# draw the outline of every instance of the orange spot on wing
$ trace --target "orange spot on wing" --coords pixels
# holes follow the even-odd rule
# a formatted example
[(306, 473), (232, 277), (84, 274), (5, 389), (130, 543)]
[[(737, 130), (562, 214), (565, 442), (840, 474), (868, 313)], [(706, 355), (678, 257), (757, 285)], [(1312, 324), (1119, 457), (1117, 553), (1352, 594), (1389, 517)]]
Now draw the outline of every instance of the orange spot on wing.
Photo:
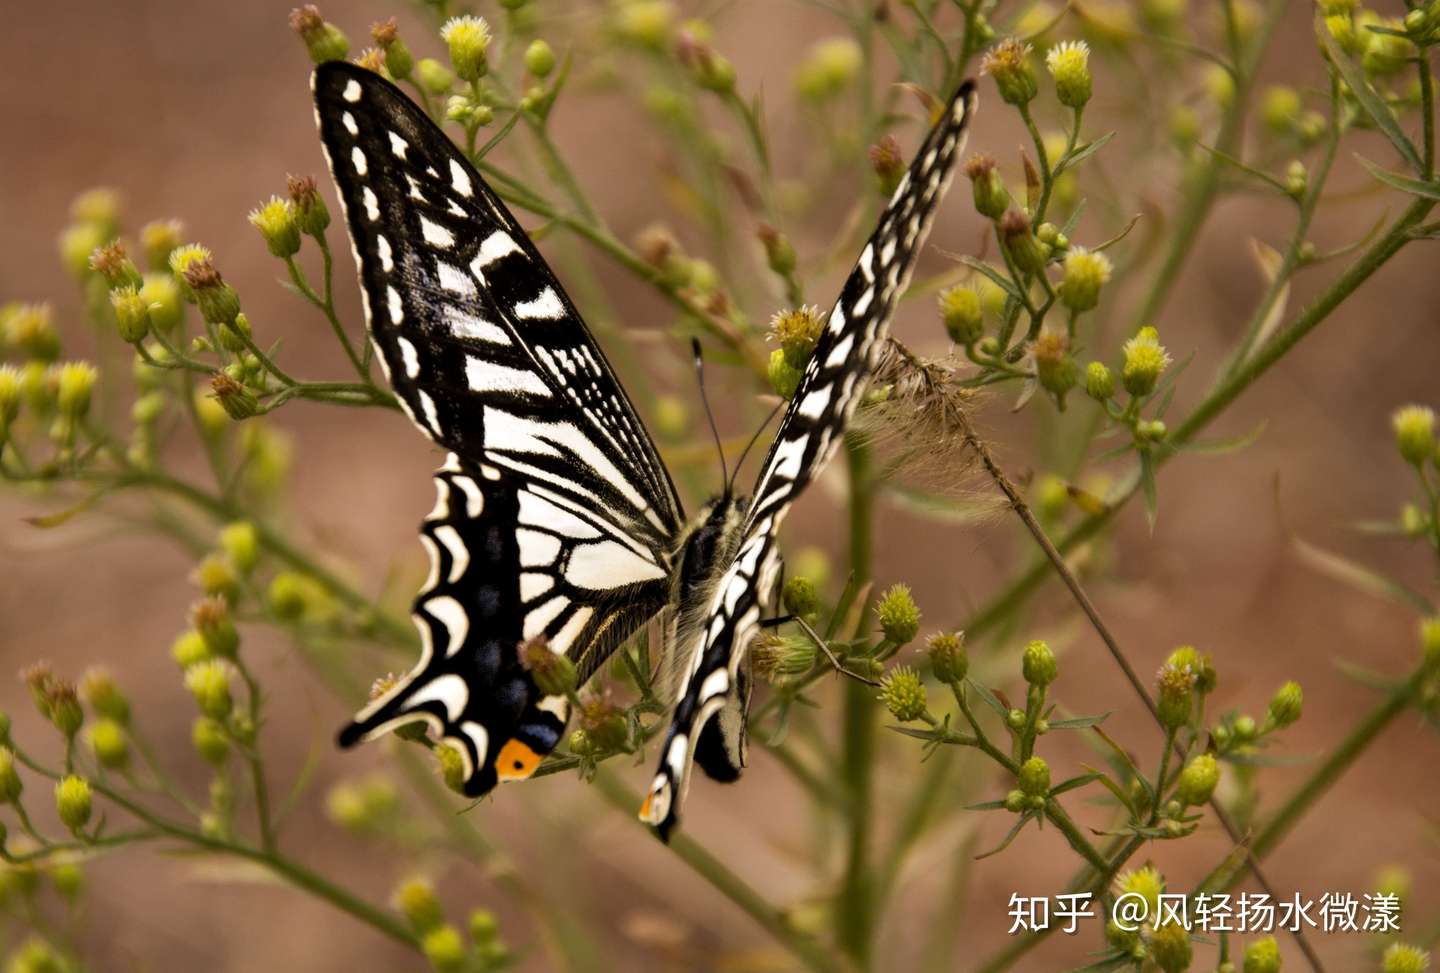
[(495, 764), (498, 780), (523, 780), (532, 775), (542, 760), (542, 756), (524, 743), (514, 738), (505, 743), (497, 756)]

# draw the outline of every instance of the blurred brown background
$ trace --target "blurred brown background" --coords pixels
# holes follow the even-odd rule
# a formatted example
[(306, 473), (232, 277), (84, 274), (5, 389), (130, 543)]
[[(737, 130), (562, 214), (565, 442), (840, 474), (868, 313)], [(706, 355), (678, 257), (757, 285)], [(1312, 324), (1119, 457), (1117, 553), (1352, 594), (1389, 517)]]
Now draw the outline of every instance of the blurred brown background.
[[(1346, 523), (1394, 514), (1413, 487), (1389, 440), (1388, 413), (1406, 401), (1437, 403), (1436, 277), (1431, 244), (1411, 246), (1224, 416), (1215, 432), (1237, 434), (1267, 421), (1260, 443), (1237, 456), (1180, 458), (1161, 475), (1161, 518), (1151, 537), (1138, 504), (1121, 517), (1111, 577), (1093, 592), (1140, 671), (1150, 673), (1174, 645), (1189, 641), (1214, 654), (1221, 676), (1217, 705), (1258, 711), (1284, 678), (1304, 683), (1306, 717), (1283, 738), (1285, 754), (1319, 753), (1332, 746), (1376, 697), (1335, 671), (1340, 656), (1389, 673), (1409, 667), (1417, 652), (1412, 616), (1312, 573), (1289, 550), (1275, 499), (1290, 530), (1426, 587), (1435, 567), (1399, 541), (1361, 538)], [(1, 33), (0, 299), (54, 300), (71, 349), (88, 347), (73, 286), (56, 261), (54, 241), (76, 192), (100, 184), (123, 193), (128, 225), (178, 215), (242, 292), (257, 333), (285, 339), (287, 361), (318, 377), (340, 361), (322, 321), (271, 283), (278, 273), (244, 215), (292, 172), (324, 172), (308, 101), (306, 58), (285, 24), (290, 2), (208, 3), (138, 0), (126, 3), (8, 4)], [(82, 522), (44, 534), (19, 521), (35, 507), (10, 492), (0, 498), (0, 672), (46, 657), (68, 676), (99, 660), (116, 670), (172, 768), (199, 789), (205, 773), (187, 745), (192, 708), (166, 651), (191, 599), (188, 558), (160, 541), (100, 532)], [(784, 967), (768, 937), (643, 832), (567, 775), (507, 789), (475, 811), (485, 831), (571, 915), (604, 932), (607, 966), (630, 969)], [(409, 956), (318, 902), (268, 881), (215, 884), (220, 875), (154, 848), (115, 856), (95, 864), (83, 941), (96, 970), (413, 969)], [(376, 590), (390, 564), (418, 559), (414, 527), (430, 504), (432, 455), (399, 416), (297, 404), (279, 420), (296, 436), (296, 530), (345, 561), (366, 590)], [(1440, 790), (1435, 734), (1404, 717), (1271, 858), (1268, 870), (1281, 892), (1368, 891), (1378, 865), (1401, 861), (1415, 871), (1410, 929), (1440, 909), (1440, 853), (1425, 832)], [(878, 954), (904, 969), (931, 923), (960, 923), (958, 970), (1004, 943), (1008, 894), (1055, 892), (1073, 869), (1054, 833), (1028, 831), (1007, 853), (981, 863), (962, 901), (938, 900), (960, 833), (940, 829), (913, 862)], [(1161, 322), (1162, 337), (1178, 358), (1197, 355), (1181, 384), (1176, 415), (1193, 402), (1258, 297), (1261, 282), (1242, 242), (1255, 235), (1278, 243), (1291, 224), (1287, 206), (1242, 196), (1220, 205)], [(687, 830), (778, 902), (804, 891), (807, 820), (796, 788), (758, 749), (746, 780), (731, 789), (697, 781), (688, 806)], [(978, 527), (939, 528), (886, 508), (879, 529), (877, 579), (910, 581), (930, 623), (957, 620), (992, 593), (1029, 549), (1006, 518)], [(664, 213), (649, 177), (664, 160), (634, 103), (603, 95), (562, 100), (554, 126), (585, 184), (623, 239)], [(736, 62), (743, 90), (765, 87), (780, 168), (796, 172), (807, 139), (788, 97), (790, 64), (812, 39), (839, 31), (824, 13), (799, 3), (732, 3), (718, 20), (717, 46)], [(1153, 755), (1159, 737), (1066, 597), (1051, 587), (1016, 640), (1047, 634), (1066, 641), (1060, 694), (1078, 712), (1112, 711), (1111, 734)], [(326, 752), (315, 791), (284, 837), (287, 848), (376, 902), (400, 876), (433, 863), (400, 861), (342, 835), (319, 814), (325, 784), (385, 760), (377, 748), (353, 754)], [(283, 781), (350, 711), (310, 679), (280, 639), (254, 635), (247, 644), (273, 697), (268, 750)], [(508, 941), (522, 947), (534, 932), (489, 876), (460, 864), (435, 873), (454, 911), (479, 903), (498, 910)], [(1305, 4), (1293, 3), (1266, 76), (1314, 83), (1320, 76)], [(786, 543), (841, 550), (835, 490), (813, 490), (790, 521)], [(417, 55), (440, 53), (410, 11), (368, 0), (324, 8), (358, 46), (371, 22), (396, 13)], [(1207, 838), (1150, 851), (1178, 889), (1189, 886), (1227, 849), (1207, 822)], [(1394, 201), (1372, 194), (1322, 217), (1314, 236), (1321, 250), (1355, 239)], [(988, 86), (971, 144), (1012, 160), (1022, 132)], [(998, 399), (985, 417), (1013, 471), (1036, 470), (1029, 414), (1014, 422)], [(979, 232), (963, 182), (942, 214), (936, 244), (973, 253)], [(1019, 967), (1036, 971), (1079, 965), (1099, 941), (1096, 926), (1084, 938), (1054, 941)], [(642, 328), (666, 324), (664, 309), (617, 272), (613, 298)], [(5, 677), (0, 696), (22, 739), (46, 739), (21, 683)], [(1361, 968), (1362, 938), (1311, 935), (1334, 970)], [(886, 738), (880, 783), (917, 773), (918, 749)], [(921, 301), (896, 326), (919, 346), (939, 348), (939, 330)], [(1076, 741), (1053, 741), (1055, 773), (1066, 776), (1094, 757)], [(1101, 73), (1090, 132), (1107, 131), (1114, 97)], [(1301, 767), (1271, 771), (1269, 807), (1307, 771)], [(1336, 271), (1327, 266), (1301, 277), (1292, 309)], [(342, 314), (357, 323), (359, 306), (342, 257)], [(999, 796), (1005, 785), (988, 777), (956, 803)], [(1364, 188), (1364, 176), (1344, 157), (1336, 189)], [(998, 815), (979, 821), (982, 848), (1009, 826)], [(1108, 164), (1127, 179), (1148, 179), (1113, 155)], [(1155, 173), (1155, 198), (1169, 199), (1169, 174)], [(649, 767), (625, 771), (638, 789)], [(524, 967), (547, 968), (538, 950)]]

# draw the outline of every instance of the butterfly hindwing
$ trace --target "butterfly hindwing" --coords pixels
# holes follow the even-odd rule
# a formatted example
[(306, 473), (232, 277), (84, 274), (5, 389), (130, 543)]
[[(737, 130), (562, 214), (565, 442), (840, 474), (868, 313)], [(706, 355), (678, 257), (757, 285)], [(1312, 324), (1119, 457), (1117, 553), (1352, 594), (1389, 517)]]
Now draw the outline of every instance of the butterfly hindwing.
[(536, 638), (572, 658), (583, 682), (627, 635), (669, 601), (672, 552), (683, 514), (672, 483), (633, 408), (572, 304), (519, 224), (441, 130), (395, 86), (372, 72), (340, 61), (317, 67), (312, 80), (321, 136), (341, 198), (358, 266), (369, 332), (396, 395), (415, 424), (451, 455), (436, 477), (439, 500), (420, 535), (432, 558), (432, 574), (413, 610), (426, 650), (409, 676), (362, 712), (341, 735), (346, 744), (421, 718), (467, 758), (466, 791), (483, 794), (499, 779), (526, 776), (555, 745), (568, 714), (561, 698), (544, 699), (520, 660), (520, 644)]
[(672, 722), (641, 814), (664, 838), (675, 824), (686, 791), (691, 762), (698, 760), (709, 775), (724, 780), (738, 776), (744, 753), (744, 711), (749, 694), (742, 661), (762, 619), (762, 600), (773, 588), (779, 565), (776, 533), (793, 500), (830, 460), (858, 403), (897, 302), (905, 288), (939, 202), (953, 174), (976, 103), (973, 83), (967, 81), (959, 88), (928, 135), (896, 189), (832, 309), (762, 467), (735, 556), (714, 587), (704, 622), (691, 644), (679, 646), (687, 667)]

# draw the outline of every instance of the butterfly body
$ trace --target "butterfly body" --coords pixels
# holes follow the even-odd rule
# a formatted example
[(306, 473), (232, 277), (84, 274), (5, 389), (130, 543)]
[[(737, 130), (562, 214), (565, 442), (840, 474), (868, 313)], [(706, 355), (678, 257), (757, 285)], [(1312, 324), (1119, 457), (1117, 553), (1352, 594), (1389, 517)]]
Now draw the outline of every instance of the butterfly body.
[(418, 720), (462, 758), (466, 794), (483, 795), (501, 781), (526, 778), (557, 747), (571, 713), (567, 697), (541, 691), (526, 654), (546, 650), (569, 657), (583, 684), (638, 627), (659, 616), (668, 650), (656, 684), (674, 709), (642, 815), (663, 838), (675, 824), (693, 762), (716, 780), (734, 780), (743, 766), (750, 682), (745, 657), (779, 572), (777, 532), (789, 506), (831, 457), (853, 412), (956, 157), (974, 104), (973, 85), (961, 86), (921, 147), (844, 286), (776, 434), (751, 498), (721, 495), (687, 519), (668, 472), (603, 353), (527, 234), (464, 155), (404, 92), (376, 74), (341, 61), (317, 67), (312, 79), (318, 124), (356, 257), (368, 331), (398, 401), (416, 426), (448, 455), (434, 477), (438, 500), (419, 532), (432, 566), (412, 608), (423, 649), (415, 668), (369, 704), (339, 736), (346, 746)]

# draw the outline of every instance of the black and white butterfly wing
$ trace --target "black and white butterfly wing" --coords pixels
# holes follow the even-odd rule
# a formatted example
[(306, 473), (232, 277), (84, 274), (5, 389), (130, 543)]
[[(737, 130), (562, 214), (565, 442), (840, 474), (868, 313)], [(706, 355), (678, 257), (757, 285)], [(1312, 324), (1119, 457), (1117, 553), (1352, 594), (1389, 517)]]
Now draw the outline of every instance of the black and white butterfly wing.
[(741, 663), (762, 618), (762, 600), (773, 588), (779, 565), (777, 531), (792, 502), (833, 456), (874, 365), (895, 306), (906, 285), (938, 204), (952, 175), (977, 103), (973, 83), (968, 81), (959, 88), (928, 135), (894, 193), (841, 292), (783, 418), (760, 474), (736, 555), (713, 589), (705, 624), (689, 645), (680, 645), (685, 674), (673, 719), (641, 814), (664, 838), (675, 824), (686, 790), (691, 764), (701, 754), (702, 765), (713, 778), (734, 779), (743, 760), (744, 707), (749, 693)]
[(321, 137), (341, 199), (357, 261), (370, 336), (401, 406), (422, 432), (450, 453), (435, 477), (438, 499), (420, 534), (432, 560), (431, 575), (414, 603), (414, 617), (423, 641), (422, 658), (407, 678), (363, 710), (340, 736), (344, 746), (418, 719), (465, 757), (467, 794), (484, 794), (499, 780), (526, 777), (556, 745), (569, 713), (564, 698), (542, 696), (521, 660), (520, 644), (538, 638), (575, 661), (582, 682), (627, 635), (667, 603), (674, 541), (681, 529), (681, 503), (650, 439), (576, 310), (519, 224), (440, 129), (395, 86), (370, 71), (340, 61), (317, 67), (312, 82)]

